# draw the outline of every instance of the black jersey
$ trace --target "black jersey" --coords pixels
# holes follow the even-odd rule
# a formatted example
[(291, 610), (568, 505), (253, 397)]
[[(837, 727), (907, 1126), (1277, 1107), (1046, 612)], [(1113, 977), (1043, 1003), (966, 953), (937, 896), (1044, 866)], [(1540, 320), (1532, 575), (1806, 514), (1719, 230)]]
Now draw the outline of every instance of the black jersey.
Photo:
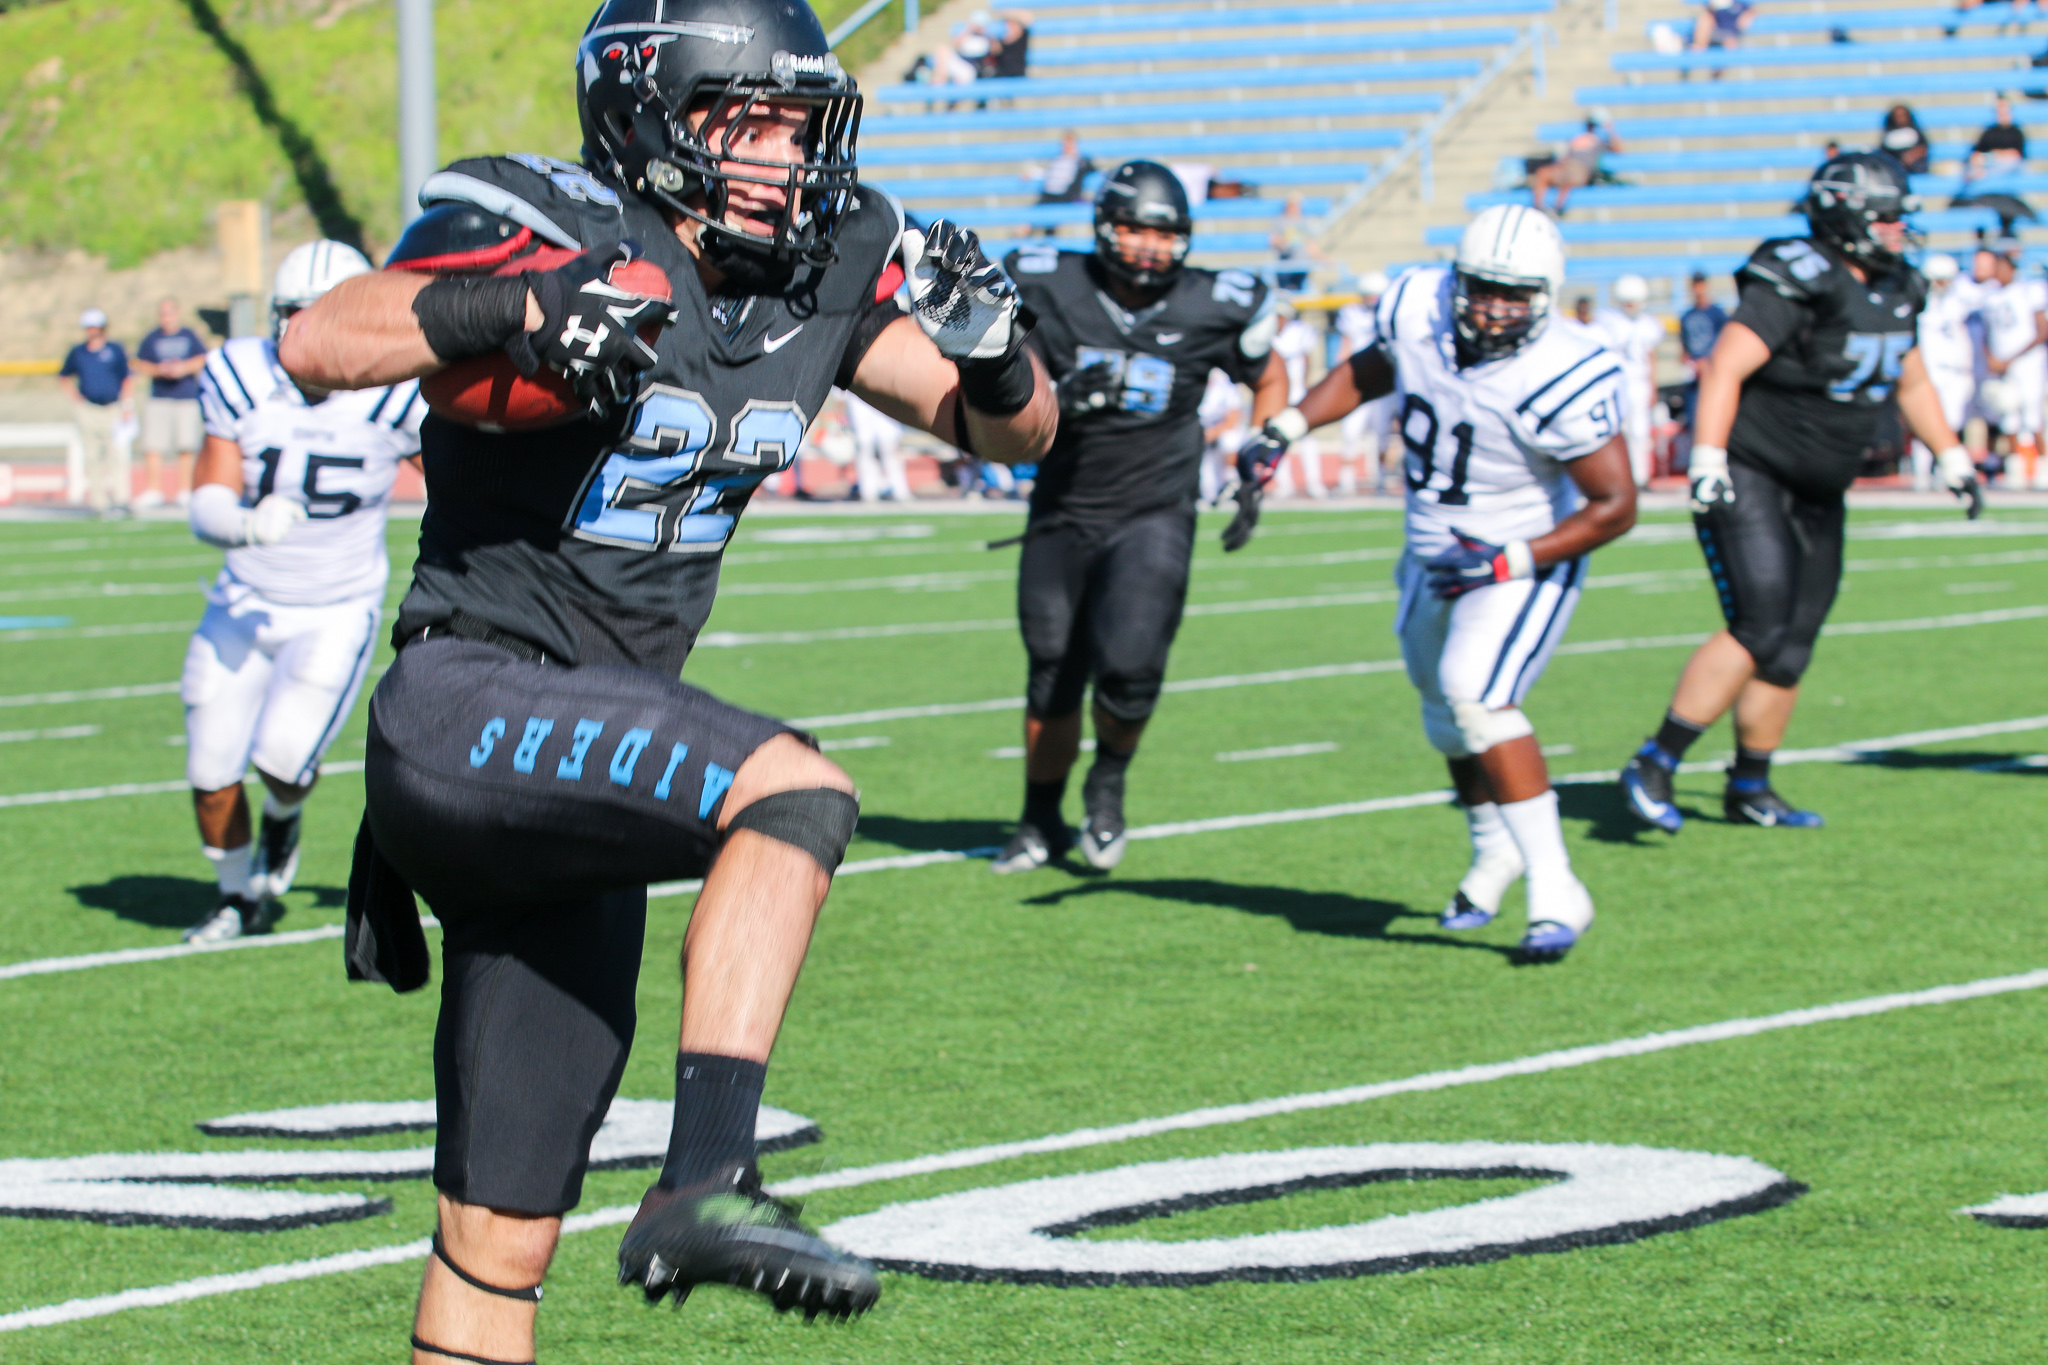
[(506, 220), (507, 231), (579, 250), (632, 238), (671, 280), (681, 318), (661, 335), (658, 364), (639, 376), (639, 398), (629, 413), (605, 423), (581, 421), (533, 433), (492, 433), (429, 416), (420, 436), (428, 496), (413, 587), (399, 611), (398, 639), (447, 620), (458, 609), (532, 642), (567, 663), (622, 662), (675, 676), (711, 609), (724, 547), (756, 486), (794, 461), (805, 430), (836, 383), (845, 386), (873, 338), (895, 315), (901, 209), (888, 195), (866, 188), (836, 237), (841, 259), (826, 269), (802, 269), (783, 292), (740, 298), (707, 295), (691, 256), (655, 210), (583, 168), (534, 155), (462, 160), (427, 181), (425, 199), (467, 205)]
[(1116, 302), (1092, 254), (1064, 253), (1048, 245), (1022, 248), (1006, 257), (1003, 265), (1038, 318), (1030, 339), (1055, 380), (1080, 367), (1108, 359), (1122, 375), (1119, 405), (1086, 416), (1063, 416), (1054, 444), (1041, 461), (1032, 496), (1033, 518), (1059, 513), (1070, 520), (1120, 519), (1167, 505), (1194, 501), (1204, 437), (1197, 411), (1212, 369), (1223, 369), (1234, 381), (1251, 382), (1264, 370), (1277, 322), (1266, 286), (1247, 272), (1185, 269), (1157, 302), (1133, 311)]
[(1918, 316), (1925, 302), (1925, 282), (1906, 265), (1864, 283), (1823, 241), (1798, 238), (1765, 241), (1739, 271), (1740, 305), (1731, 320), (1748, 326), (1772, 351), (1768, 362), (1745, 381), (1729, 445), (1731, 459), (1749, 463), (1811, 492), (1840, 492), (1855, 480), (1884, 410), (1893, 405), (1903, 359), (1916, 345)]

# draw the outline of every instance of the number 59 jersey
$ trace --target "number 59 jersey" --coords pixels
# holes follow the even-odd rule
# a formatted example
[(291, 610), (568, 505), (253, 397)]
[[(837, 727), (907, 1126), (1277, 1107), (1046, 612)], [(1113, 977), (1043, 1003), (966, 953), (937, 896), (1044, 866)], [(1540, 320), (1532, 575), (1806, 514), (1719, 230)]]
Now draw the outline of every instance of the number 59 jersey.
[(419, 428), (426, 411), (415, 380), (375, 389), (336, 392), (311, 405), (278, 363), (275, 343), (268, 337), (234, 338), (210, 355), (201, 377), (201, 405), (207, 435), (238, 443), (242, 453), (243, 506), (252, 507), (265, 496), (279, 494), (303, 504), (308, 515), (278, 545), (229, 548), (220, 587), (230, 593), (237, 584), (281, 605), (319, 605), (382, 594), (390, 571), (384, 537), (388, 504), (399, 461), (420, 451)]
[(1452, 314), (1453, 273), (1444, 267), (1418, 267), (1400, 275), (1380, 301), (1376, 315), (1379, 343), (1397, 373), (1397, 424), (1405, 449), (1407, 543), (1410, 553), (1426, 558), (1451, 545), (1456, 532), (1497, 544), (1541, 535), (1578, 507), (1581, 498), (1564, 465), (1603, 448), (1622, 430), (1622, 367), (1619, 359), (1585, 330), (1552, 324), (1514, 354), (1459, 369)]
[(1895, 406), (1897, 385), (1904, 359), (1916, 347), (1918, 317), (1925, 303), (1926, 283), (1908, 266), (1860, 281), (1825, 242), (1800, 238), (1764, 241), (1737, 273), (1741, 301), (1731, 321), (1748, 327), (1770, 348), (1771, 358), (1745, 381), (1728, 445), (1731, 459), (1769, 472), (1785, 483), (1821, 495), (1840, 493), (1856, 478), (1883, 412)]

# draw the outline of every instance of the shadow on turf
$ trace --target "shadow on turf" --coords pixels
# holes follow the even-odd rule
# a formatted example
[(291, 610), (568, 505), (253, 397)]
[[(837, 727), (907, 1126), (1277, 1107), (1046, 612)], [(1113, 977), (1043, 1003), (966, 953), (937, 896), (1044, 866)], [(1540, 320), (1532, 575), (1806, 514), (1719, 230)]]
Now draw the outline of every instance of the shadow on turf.
[(1389, 933), (1392, 923), (1408, 917), (1434, 921), (1436, 915), (1419, 912), (1399, 903), (1341, 893), (1312, 891), (1280, 886), (1234, 884), (1205, 879), (1166, 879), (1138, 880), (1092, 879), (1025, 899), (1024, 905), (1053, 906), (1072, 898), (1107, 893), (1126, 893), (1181, 903), (1213, 906), (1253, 914), (1282, 917), (1298, 932), (1483, 951), (1516, 960), (1519, 956), (1515, 949), (1442, 934)]
[(1007, 841), (1014, 828), (1014, 821), (959, 819), (927, 820), (881, 814), (869, 815), (863, 811), (858, 822), (858, 834), (863, 838), (913, 852), (999, 847)]
[[(159, 928), (184, 928), (193, 924), (219, 904), (219, 891), (214, 881), (160, 875), (126, 875), (96, 884), (67, 888), (85, 908), (106, 911), (125, 920)], [(337, 908), (346, 904), (346, 888), (300, 885), (293, 888), (292, 895), (313, 894), (315, 908)]]

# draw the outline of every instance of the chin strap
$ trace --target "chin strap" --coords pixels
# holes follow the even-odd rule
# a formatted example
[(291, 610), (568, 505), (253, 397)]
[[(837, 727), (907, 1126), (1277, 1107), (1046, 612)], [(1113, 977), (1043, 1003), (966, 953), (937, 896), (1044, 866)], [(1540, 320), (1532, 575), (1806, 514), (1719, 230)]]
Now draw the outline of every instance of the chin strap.
[[(454, 1262), (447, 1252), (438, 1228), (432, 1238), (432, 1254), (454, 1275), (472, 1288), (500, 1297), (538, 1304), (543, 1295), (543, 1287), (539, 1285), (516, 1289), (489, 1284), (479, 1279)], [(535, 1365), (534, 1361), (514, 1362), (483, 1356), (434, 1345), (414, 1333), (409, 1342), (416, 1351), (481, 1365)]]

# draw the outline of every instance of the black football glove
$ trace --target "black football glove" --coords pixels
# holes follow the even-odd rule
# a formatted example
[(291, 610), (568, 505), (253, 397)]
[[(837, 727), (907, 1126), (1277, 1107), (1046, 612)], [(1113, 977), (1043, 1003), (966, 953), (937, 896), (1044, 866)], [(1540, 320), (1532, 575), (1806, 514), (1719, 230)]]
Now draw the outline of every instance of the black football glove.
[(1263, 484), (1257, 480), (1245, 479), (1240, 482), (1233, 495), (1237, 504), (1237, 512), (1221, 534), (1221, 541), (1225, 552), (1234, 552), (1243, 548), (1251, 539), (1259, 519), (1263, 490)]
[(1267, 421), (1260, 432), (1241, 446), (1236, 459), (1240, 482), (1234, 495), (1239, 509), (1221, 536), (1225, 552), (1235, 552), (1249, 542), (1258, 522), (1264, 486), (1271, 480), (1291, 443), (1307, 434), (1307, 424), (1297, 409), (1289, 408)]
[(1100, 359), (1075, 369), (1058, 381), (1056, 388), (1060, 411), (1065, 416), (1082, 416), (1119, 407), (1122, 387), (1120, 368), (1114, 360)]
[(1455, 531), (1456, 543), (1423, 562), (1431, 590), (1439, 598), (1454, 598), (1480, 588), (1531, 576), (1534, 566), (1526, 541), (1516, 541), (1501, 546)]
[(657, 363), (657, 351), (638, 334), (648, 322), (671, 326), (679, 314), (671, 302), (612, 285), (613, 270), (640, 256), (639, 245), (631, 240), (592, 249), (553, 270), (525, 272), (522, 277), (544, 317), (539, 329), (519, 332), (506, 343), (506, 350), (521, 373), (531, 378), (543, 365), (568, 377), (576, 394), (589, 402), (591, 415), (601, 417), (630, 402), (637, 388), (636, 375)]

